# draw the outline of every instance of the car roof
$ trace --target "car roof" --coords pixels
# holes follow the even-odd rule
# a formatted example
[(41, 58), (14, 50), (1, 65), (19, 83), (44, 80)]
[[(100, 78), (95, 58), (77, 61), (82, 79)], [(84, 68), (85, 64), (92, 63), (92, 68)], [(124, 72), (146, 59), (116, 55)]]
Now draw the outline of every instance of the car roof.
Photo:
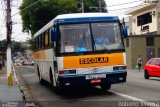
[(156, 57), (152, 58), (151, 57), (148, 61), (149, 63), (152, 59), (156, 59), (160, 60), (160, 58)]

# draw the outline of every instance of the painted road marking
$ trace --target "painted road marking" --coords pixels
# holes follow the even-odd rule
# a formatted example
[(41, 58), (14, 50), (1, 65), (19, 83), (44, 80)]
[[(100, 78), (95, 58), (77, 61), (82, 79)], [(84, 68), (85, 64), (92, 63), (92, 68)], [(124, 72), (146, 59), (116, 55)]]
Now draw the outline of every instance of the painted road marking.
[(36, 76), (38, 74), (26, 74), (28, 75), (23, 75), (23, 77), (27, 77)]
[(110, 90), (107, 92), (110, 92), (120, 96), (131, 100), (138, 101), (142, 101), (140, 102), (146, 101), (135, 97), (134, 97), (121, 93), (114, 91)]
[(155, 103), (146, 101), (138, 98), (134, 97), (121, 93), (114, 91), (110, 90), (107, 92), (110, 92), (119, 96), (129, 99), (134, 101), (138, 101), (141, 102), (141, 106), (142, 104), (147, 106), (148, 107), (150, 106), (155, 107), (160, 107), (160, 103)]

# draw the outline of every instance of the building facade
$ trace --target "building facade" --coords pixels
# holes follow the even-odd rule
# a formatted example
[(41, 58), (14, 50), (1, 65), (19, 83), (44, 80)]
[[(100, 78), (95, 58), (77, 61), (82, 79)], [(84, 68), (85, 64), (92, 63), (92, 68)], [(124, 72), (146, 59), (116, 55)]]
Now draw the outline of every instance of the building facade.
[(157, 4), (143, 4), (126, 12), (128, 14), (126, 15), (131, 15), (126, 20), (127, 23), (126, 23), (128, 30), (129, 37), (123, 41), (125, 41), (126, 50), (127, 62), (128, 69), (129, 68), (135, 68), (136, 64), (136, 61), (139, 55), (142, 57), (143, 63), (142, 65), (144, 65), (150, 58), (155, 57), (160, 57), (160, 6)]

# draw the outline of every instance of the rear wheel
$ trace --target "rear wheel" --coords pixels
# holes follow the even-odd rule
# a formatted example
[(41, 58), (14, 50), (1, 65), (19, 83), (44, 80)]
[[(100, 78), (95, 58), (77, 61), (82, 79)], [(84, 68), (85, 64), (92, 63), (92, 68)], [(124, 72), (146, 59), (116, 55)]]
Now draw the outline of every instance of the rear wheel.
[(60, 88), (58, 84), (56, 84), (55, 88), (54, 86), (54, 90), (57, 94), (61, 94), (62, 93), (62, 89)]
[(56, 83), (56, 86), (54, 86), (53, 81), (53, 75), (51, 67), (50, 70), (50, 83), (52, 88), (56, 93), (60, 93), (60, 89), (58, 85)]
[(149, 77), (148, 71), (145, 71), (144, 76), (145, 79), (149, 79), (150, 75)]
[(53, 75), (51, 67), (50, 70), (50, 74), (49, 72), (50, 78), (50, 82), (52, 88), (53, 86)]
[(111, 84), (110, 83), (108, 84), (102, 84), (100, 85), (101, 89), (101, 90), (105, 91), (110, 89), (111, 88)]
[(40, 84), (44, 84), (45, 82), (41, 77), (40, 70), (39, 72), (39, 67), (37, 65), (37, 69), (39, 80)]

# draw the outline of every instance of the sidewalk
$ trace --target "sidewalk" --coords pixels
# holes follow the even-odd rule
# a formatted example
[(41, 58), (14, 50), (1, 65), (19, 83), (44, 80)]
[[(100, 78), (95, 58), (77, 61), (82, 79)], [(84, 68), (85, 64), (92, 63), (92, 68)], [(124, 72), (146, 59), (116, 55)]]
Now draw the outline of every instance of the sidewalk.
[[(0, 74), (0, 107), (25, 107), (24, 104), (25, 106), (23, 99), (22, 100), (22, 95), (19, 89), (19, 88), (15, 83), (15, 81), (13, 85), (14, 86), (8, 86), (7, 80), (7, 76), (5, 70), (2, 71), (1, 69)], [(14, 77), (13, 80), (14, 82)]]
[(142, 68), (139, 73), (139, 70), (135, 69), (127, 69), (127, 75), (134, 76), (142, 78), (144, 78), (144, 70)]

